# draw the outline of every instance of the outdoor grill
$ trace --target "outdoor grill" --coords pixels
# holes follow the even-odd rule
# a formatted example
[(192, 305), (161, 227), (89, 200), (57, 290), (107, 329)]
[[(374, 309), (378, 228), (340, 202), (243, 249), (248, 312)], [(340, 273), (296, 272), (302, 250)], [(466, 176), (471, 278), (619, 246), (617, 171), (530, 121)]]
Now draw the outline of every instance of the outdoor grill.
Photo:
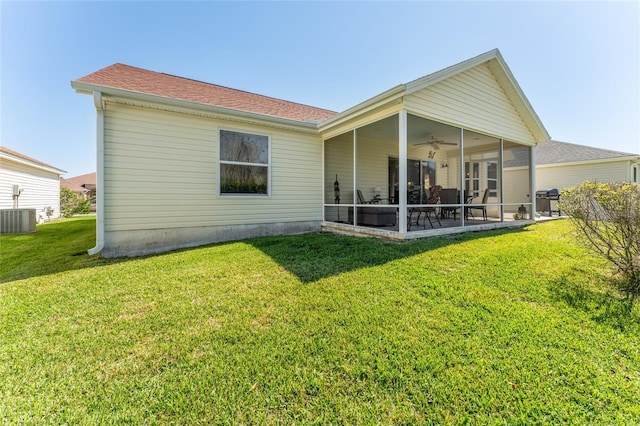
[(552, 188), (554, 189), (548, 189), (540, 190), (536, 191), (536, 212), (540, 212), (544, 215), (547, 211), (549, 216), (553, 216), (553, 212), (557, 212), (558, 216), (561, 214), (558, 203), (560, 197), (560, 193), (558, 189)]

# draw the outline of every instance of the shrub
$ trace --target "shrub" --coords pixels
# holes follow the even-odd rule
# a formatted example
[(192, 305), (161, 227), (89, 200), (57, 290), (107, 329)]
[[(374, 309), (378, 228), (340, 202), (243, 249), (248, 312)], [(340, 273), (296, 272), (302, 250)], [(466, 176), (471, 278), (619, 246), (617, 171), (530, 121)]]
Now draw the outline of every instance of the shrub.
[(267, 183), (265, 182), (244, 181), (233, 179), (224, 179), (221, 183), (221, 193), (232, 193), (255, 194), (267, 194)]
[(71, 190), (67, 188), (60, 188), (60, 211), (63, 217), (71, 217), (75, 214), (89, 213), (89, 208), (90, 200), (84, 200), (79, 197), (76, 193)]
[(621, 292), (632, 301), (640, 295), (640, 184), (616, 182), (610, 183), (585, 182), (575, 187), (562, 191), (560, 202), (560, 207), (570, 218), (576, 229), (577, 239), (586, 246), (612, 263), (615, 267), (615, 272), (620, 273), (620, 279), (617, 283)]

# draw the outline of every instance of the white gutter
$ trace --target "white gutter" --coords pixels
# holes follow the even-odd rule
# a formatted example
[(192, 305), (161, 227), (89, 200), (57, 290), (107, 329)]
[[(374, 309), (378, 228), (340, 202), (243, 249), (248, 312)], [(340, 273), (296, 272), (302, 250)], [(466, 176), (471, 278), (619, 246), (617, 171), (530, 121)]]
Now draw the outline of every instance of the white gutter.
[(97, 138), (96, 142), (97, 146), (97, 162), (96, 185), (96, 246), (88, 251), (88, 255), (94, 255), (100, 253), (104, 247), (104, 212), (105, 208), (104, 197), (104, 108), (102, 100), (102, 93), (94, 90), (93, 94), (94, 104), (97, 114), (97, 129), (96, 134)]

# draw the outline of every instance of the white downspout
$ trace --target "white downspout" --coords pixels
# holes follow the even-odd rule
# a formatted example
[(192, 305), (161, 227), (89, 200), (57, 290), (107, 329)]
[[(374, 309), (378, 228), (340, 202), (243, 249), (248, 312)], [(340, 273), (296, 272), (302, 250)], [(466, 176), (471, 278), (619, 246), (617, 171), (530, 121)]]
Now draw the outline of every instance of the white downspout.
[(93, 91), (94, 104), (97, 114), (97, 159), (96, 182), (96, 246), (88, 251), (88, 255), (94, 255), (100, 253), (104, 247), (104, 157), (104, 109), (101, 92)]

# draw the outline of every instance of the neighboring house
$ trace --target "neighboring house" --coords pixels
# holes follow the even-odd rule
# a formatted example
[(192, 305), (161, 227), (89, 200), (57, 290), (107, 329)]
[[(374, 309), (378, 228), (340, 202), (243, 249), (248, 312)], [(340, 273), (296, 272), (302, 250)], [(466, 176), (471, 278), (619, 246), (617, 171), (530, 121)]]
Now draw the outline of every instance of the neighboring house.
[(93, 199), (96, 195), (96, 172), (90, 173), (65, 179), (61, 179), (60, 183), (61, 187), (66, 188), (71, 190), (77, 194), (84, 200)]
[(536, 189), (552, 188), (563, 189), (571, 187), (585, 181), (612, 182), (640, 182), (640, 154), (625, 153), (602, 148), (598, 148), (551, 140), (536, 146)]
[[(552, 140), (538, 144), (536, 148), (536, 189), (541, 190), (554, 188), (560, 190), (575, 186), (586, 181), (611, 182), (640, 182), (640, 154), (628, 153)], [(505, 161), (505, 178), (512, 178), (521, 173), (528, 162), (526, 150), (521, 150), (514, 157)]]
[[(324, 230), (380, 236), (402, 240), (437, 234), (503, 227), (520, 205), (531, 211), (533, 186), (529, 175), (507, 184), (522, 189), (512, 198), (505, 194), (501, 160), (520, 148), (530, 152), (536, 144), (550, 137), (497, 49), (405, 84), (398, 85), (341, 113), (116, 63), (70, 83), (77, 92), (92, 95), (97, 114), (97, 244), (89, 253), (101, 253), (106, 257), (139, 255), (227, 240)], [(451, 188), (455, 199), (445, 210), (454, 213), (428, 230), (413, 226), (412, 212), (434, 212), (428, 200), (437, 187)], [(469, 197), (482, 195), (486, 190), (488, 197), (483, 214), (467, 219), (463, 213)], [(365, 204), (375, 197), (376, 206)], [(349, 217), (356, 219), (354, 224), (345, 223)]]
[(60, 216), (60, 178), (65, 171), (2, 146), (0, 146), (0, 209), (27, 208), (36, 210), (36, 220), (40, 223)]

